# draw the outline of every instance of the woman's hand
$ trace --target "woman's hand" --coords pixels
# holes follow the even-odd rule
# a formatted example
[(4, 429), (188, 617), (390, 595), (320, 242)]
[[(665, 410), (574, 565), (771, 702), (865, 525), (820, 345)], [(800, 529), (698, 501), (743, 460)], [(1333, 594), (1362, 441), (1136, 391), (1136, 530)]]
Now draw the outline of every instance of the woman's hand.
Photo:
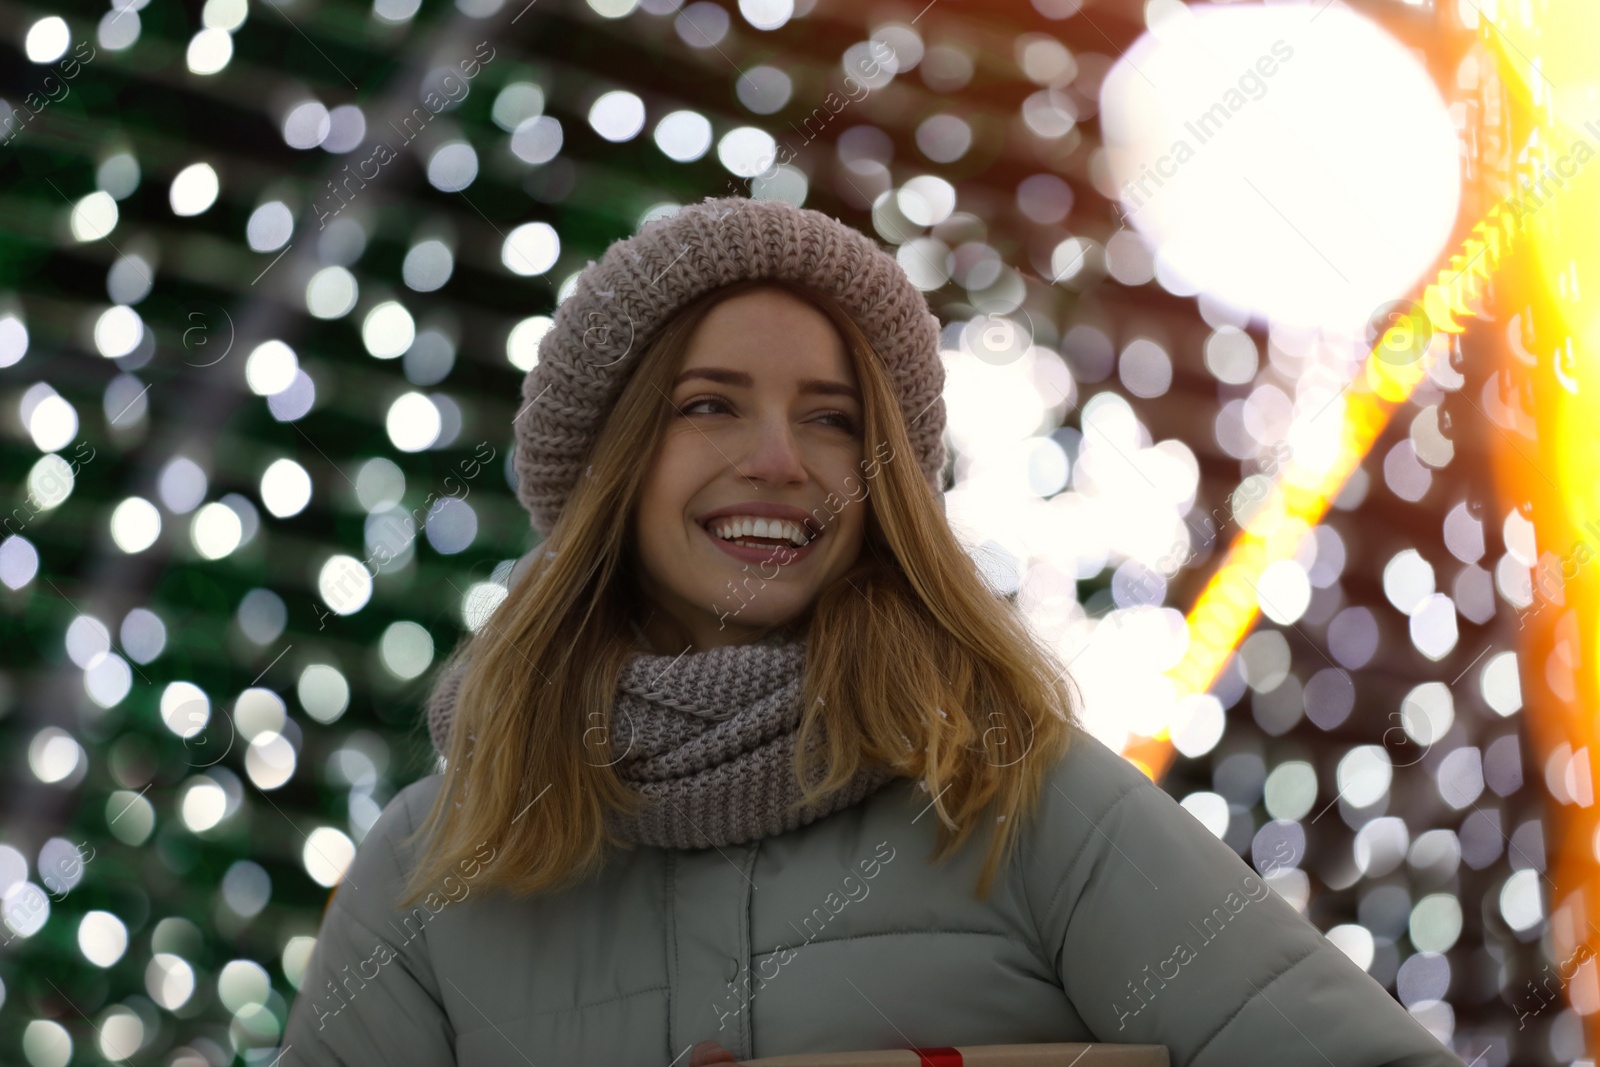
[(717, 1042), (709, 1039), (696, 1044), (692, 1049), (688, 1067), (705, 1067), (718, 1064), (736, 1064), (737, 1062), (733, 1054)]

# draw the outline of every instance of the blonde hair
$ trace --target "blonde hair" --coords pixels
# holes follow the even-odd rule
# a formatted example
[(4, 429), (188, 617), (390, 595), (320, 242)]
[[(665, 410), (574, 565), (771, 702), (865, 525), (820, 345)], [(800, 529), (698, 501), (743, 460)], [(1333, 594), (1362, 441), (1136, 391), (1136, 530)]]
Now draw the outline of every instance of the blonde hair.
[[(977, 825), (993, 830), (976, 893), (984, 898), (1078, 720), (1075, 688), (1052, 652), (1034, 640), (1014, 605), (991, 591), (944, 518), (938, 499), (916, 463), (893, 382), (857, 322), (829, 295), (777, 279), (749, 279), (704, 294), (676, 314), (640, 355), (593, 448), (591, 468), (577, 484), (543, 547), (492, 615), (440, 666), (439, 677), (463, 668), (441, 789), (416, 836), (430, 839), (407, 883), (403, 906), (410, 906), (485, 842), (493, 842), (496, 856), (478, 884), (526, 895), (584, 881), (602, 867), (608, 842), (619, 845), (602, 823), (605, 809), (634, 812), (641, 800), (612, 769), (606, 731), (621, 667), (636, 650), (631, 623), (638, 599), (630, 560), (631, 514), (646, 472), (638, 457), (653, 455), (673, 409), (668, 395), (696, 327), (715, 303), (755, 288), (775, 286), (810, 302), (834, 322), (856, 371), (864, 407), (864, 454), (879, 459), (862, 503), (866, 506), (864, 547), (852, 568), (821, 592), (802, 618), (807, 652), (795, 770), (808, 802), (846, 785), (865, 758), (925, 784), (939, 822), (935, 863), (957, 850)], [(812, 733), (825, 729), (827, 775), (820, 781), (806, 758)]]

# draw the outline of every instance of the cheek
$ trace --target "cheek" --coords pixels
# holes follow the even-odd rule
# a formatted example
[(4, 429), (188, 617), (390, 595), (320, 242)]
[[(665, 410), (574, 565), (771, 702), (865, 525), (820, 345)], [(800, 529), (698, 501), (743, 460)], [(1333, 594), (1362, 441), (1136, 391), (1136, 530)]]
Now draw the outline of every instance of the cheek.
[(836, 521), (845, 540), (859, 539), (865, 527), (866, 511), (870, 495), (858, 478), (839, 486), (837, 490), (838, 496), (844, 503)]
[(639, 508), (641, 514), (647, 514), (659, 521), (681, 518), (695, 489), (697, 467), (694, 442), (683, 439), (682, 435), (669, 433), (656, 449), (641, 485)]
[(850, 504), (847, 509), (848, 524), (841, 532), (846, 535), (842, 542), (847, 549), (848, 556), (853, 560), (859, 553), (864, 541), (867, 522), (867, 512), (871, 495), (861, 500)]
[(830, 462), (829, 487), (844, 504), (833, 522), (838, 539), (836, 551), (843, 550), (846, 557), (853, 559), (858, 552), (865, 535), (867, 509), (874, 491), (872, 482), (863, 477), (859, 465), (862, 458), (853, 451)]

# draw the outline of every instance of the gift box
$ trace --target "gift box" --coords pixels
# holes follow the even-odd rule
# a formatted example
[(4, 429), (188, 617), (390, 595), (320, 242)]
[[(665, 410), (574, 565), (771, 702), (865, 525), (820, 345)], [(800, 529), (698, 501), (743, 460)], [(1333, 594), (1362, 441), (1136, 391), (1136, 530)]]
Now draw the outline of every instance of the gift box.
[(1044, 1044), (1000, 1045), (787, 1055), (740, 1061), (742, 1067), (1170, 1067), (1166, 1046), (1104, 1043), (1050, 1043)]

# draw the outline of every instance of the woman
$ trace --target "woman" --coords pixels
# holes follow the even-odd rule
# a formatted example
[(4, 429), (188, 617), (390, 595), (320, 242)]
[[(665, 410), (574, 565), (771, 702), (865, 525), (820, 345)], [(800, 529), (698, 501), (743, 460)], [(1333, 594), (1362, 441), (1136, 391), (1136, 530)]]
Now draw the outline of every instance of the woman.
[(1166, 1045), (1174, 1065), (1459, 1064), (1429, 1033), (1162, 790), (1080, 728), (1065, 671), (983, 581), (941, 515), (943, 403), (937, 320), (895, 260), (867, 237), (822, 214), (773, 201), (707, 198), (613, 245), (558, 308), (515, 417), (517, 490), (543, 542), (512, 578), (509, 596), (443, 668), (429, 723), (447, 769), (402, 789), (369, 832), (328, 908), (285, 1033), (286, 1064), (656, 1066), (838, 1050), (1081, 1041)]

